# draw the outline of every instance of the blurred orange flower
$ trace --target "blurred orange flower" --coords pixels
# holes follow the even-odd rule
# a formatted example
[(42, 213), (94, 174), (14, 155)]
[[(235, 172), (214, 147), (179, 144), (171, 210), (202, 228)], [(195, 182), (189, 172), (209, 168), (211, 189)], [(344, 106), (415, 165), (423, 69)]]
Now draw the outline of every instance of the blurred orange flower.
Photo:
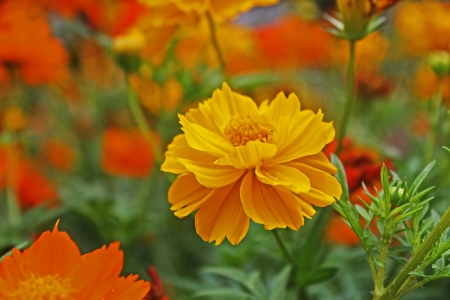
[(108, 128), (104, 134), (102, 140), (102, 165), (104, 170), (109, 174), (133, 177), (143, 177), (149, 175), (152, 170), (154, 162), (154, 156), (148, 142), (143, 134), (137, 129), (126, 130), (119, 128)]
[(119, 248), (119, 242), (115, 242), (89, 253), (81, 255), (79, 249), (66, 232), (59, 232), (57, 222), (52, 232), (46, 231), (27, 249), (22, 252), (14, 248), (11, 256), (5, 256), (0, 265), (0, 299), (16, 300), (29, 299), (92, 299), (117, 300), (121, 299), (140, 300), (146, 295), (150, 288), (150, 283), (141, 280), (136, 282), (138, 275), (130, 275), (126, 277), (119, 277), (123, 266), (123, 253)]
[(416, 55), (421, 55), (440, 50), (450, 51), (450, 3), (446, 2), (430, 0), (431, 1), (406, 1), (399, 5), (395, 21), (398, 32), (403, 41), (400, 45), (404, 46), (409, 53)]
[(0, 80), (5, 81), (11, 76), (17, 76), (26, 83), (33, 85), (60, 82), (66, 75), (67, 55), (60, 41), (51, 35), (51, 30), (44, 13), (35, 5), (23, 1), (11, 0), (0, 1)]
[(57, 199), (57, 193), (54, 187), (40, 170), (40, 167), (33, 161), (24, 157), (24, 156), (20, 148), (15, 146), (4, 146), (0, 148), (0, 188), (6, 188), (11, 185), (20, 205), (24, 210), (42, 204), (51, 204)]
[(76, 161), (76, 154), (73, 148), (65, 142), (59, 139), (51, 138), (45, 140), (42, 147), (41, 152), (44, 160), (56, 168), (63, 171), (67, 171), (71, 170), (74, 166)]
[(285, 16), (272, 23), (256, 28), (255, 33), (257, 47), (261, 54), (262, 63), (267, 65), (270, 68), (280, 68), (317, 67), (325, 66), (331, 63), (337, 40), (335, 37), (325, 32), (320, 24), (316, 22), (306, 20), (297, 16)]
[[(366, 194), (362, 185), (363, 181), (370, 193), (375, 193), (376, 187), (379, 191), (381, 187), (380, 174), (383, 163), (390, 169), (394, 166), (389, 159), (382, 159), (380, 155), (376, 150), (355, 146), (352, 140), (345, 138), (342, 150), (339, 157), (345, 169), (350, 196), (350, 202), (365, 207), (361, 201), (371, 204), (371, 198)], [(344, 222), (339, 215), (335, 214), (332, 218), (328, 227), (327, 234), (329, 240), (335, 242), (345, 245), (357, 245), (359, 241), (354, 232)], [(324, 152), (329, 156), (336, 150), (337, 142), (334, 141), (325, 148)], [(374, 221), (370, 226), (372, 230), (376, 232), (376, 225)], [(361, 217), (360, 221), (365, 225), (364, 221)]]

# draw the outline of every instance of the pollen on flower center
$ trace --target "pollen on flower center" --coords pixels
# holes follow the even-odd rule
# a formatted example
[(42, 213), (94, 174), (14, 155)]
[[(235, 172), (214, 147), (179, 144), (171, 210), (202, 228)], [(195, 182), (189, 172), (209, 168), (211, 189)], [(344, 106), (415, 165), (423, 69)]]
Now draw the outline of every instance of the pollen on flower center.
[(72, 290), (71, 285), (68, 279), (61, 278), (58, 274), (54, 275), (48, 275), (40, 277), (33, 276), (30, 278), (21, 282), (20, 283), (16, 291), (11, 294), (14, 299), (23, 300), (66, 300), (70, 299), (69, 296)]
[(277, 137), (277, 133), (274, 126), (266, 115), (261, 115), (257, 113), (253, 112), (246, 115), (237, 115), (232, 117), (227, 125), (224, 130), (224, 133), (228, 140), (235, 146), (242, 146), (246, 145), (250, 141), (254, 141), (258, 140), (265, 143), (271, 143), (275, 141)]

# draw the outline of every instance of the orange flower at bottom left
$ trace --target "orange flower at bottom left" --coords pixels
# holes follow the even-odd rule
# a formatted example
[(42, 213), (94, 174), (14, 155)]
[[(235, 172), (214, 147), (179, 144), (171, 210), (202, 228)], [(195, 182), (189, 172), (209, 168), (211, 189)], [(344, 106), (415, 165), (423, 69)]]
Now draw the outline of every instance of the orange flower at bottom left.
[(115, 242), (87, 254), (81, 255), (79, 249), (66, 232), (59, 232), (57, 223), (52, 232), (46, 231), (32, 244), (30, 248), (22, 252), (14, 248), (11, 256), (5, 257), (0, 264), (0, 300), (23, 300), (27, 299), (42, 300), (86, 300), (90, 299), (115, 300), (125, 299), (134, 300), (142, 300), (150, 289), (150, 283), (141, 280), (136, 282), (138, 275), (130, 275), (126, 277), (119, 277), (123, 264), (123, 253), (119, 248), (119, 243)]

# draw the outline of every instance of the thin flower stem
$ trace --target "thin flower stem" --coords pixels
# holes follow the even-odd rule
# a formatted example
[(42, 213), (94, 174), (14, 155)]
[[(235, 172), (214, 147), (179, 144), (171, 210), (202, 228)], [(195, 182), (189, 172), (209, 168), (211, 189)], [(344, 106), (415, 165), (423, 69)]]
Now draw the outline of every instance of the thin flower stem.
[(155, 157), (155, 161), (157, 162), (158, 166), (161, 166), (163, 159), (162, 151), (155, 140), (153, 132), (146, 120), (143, 112), (137, 98), (132, 89), (128, 86), (128, 101), (130, 109), (139, 128), (147, 139)]
[(212, 44), (217, 56), (218, 62), (219, 60), (221, 70), (224, 71), (226, 66), (222, 51), (221, 50), (218, 42), (217, 35), (217, 29), (213, 19), (209, 10), (206, 14), (206, 15), (208, 22), (210, 31), (210, 35)]
[(423, 260), (424, 258), (445, 230), (449, 227), (450, 223), (450, 209), (449, 207), (438, 223), (428, 236), (422, 245), (413, 256), (387, 288), (383, 294), (379, 299), (384, 300), (398, 299), (397, 294), (398, 292), (406, 281), (411, 275), (409, 273), (415, 270)]
[(429, 162), (433, 160), (433, 156), (436, 137), (439, 126), (439, 122), (441, 111), (441, 106), (443, 95), (443, 78), (439, 76), (439, 87), (437, 95), (434, 98), (433, 108), (431, 119), (431, 131), (428, 137), (425, 156), (426, 162)]
[(7, 170), (7, 180), (6, 197), (8, 217), (8, 224), (14, 227), (20, 224), (22, 219), (21, 212), (16, 194), (14, 190), (13, 185), (12, 176), (13, 176), (12, 172), (13, 164), (17, 163), (17, 159), (14, 147), (13, 146), (13, 142), (9, 141), (10, 145), (11, 146), (7, 147), (9, 162)]
[(342, 149), (343, 140), (346, 134), (350, 116), (354, 100), (354, 92), (355, 70), (355, 47), (356, 41), (349, 41), (350, 45), (350, 54), (347, 72), (347, 82), (346, 99), (343, 116), (341, 122), (342, 122), (338, 132), (338, 144), (336, 154), (338, 156)]
[(276, 229), (272, 229), (274, 230), (271, 230), (274, 235), (276, 240), (284, 255), (291, 264), (292, 264), (293, 268), (296, 268), (297, 266), (297, 262), (293, 255), (292, 254), (287, 248), (284, 242)]

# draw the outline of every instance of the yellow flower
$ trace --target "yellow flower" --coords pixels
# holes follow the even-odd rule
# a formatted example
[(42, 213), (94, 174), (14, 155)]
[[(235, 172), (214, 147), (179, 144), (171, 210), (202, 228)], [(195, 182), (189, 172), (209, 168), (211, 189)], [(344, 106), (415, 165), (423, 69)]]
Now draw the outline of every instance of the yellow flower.
[[(155, 13), (155, 16), (158, 20), (158, 22), (166, 22), (173, 23), (175, 19), (180, 21), (180, 23), (184, 23), (188, 20), (192, 20), (192, 16), (196, 16), (201, 17), (208, 13), (217, 21), (223, 21), (232, 19), (240, 14), (248, 11), (257, 6), (268, 6), (276, 4), (280, 1), (278, 0), (229, 0), (225, 1), (221, 0), (167, 0), (163, 1), (159, 0), (140, 0), (145, 4), (155, 9), (156, 8), (158, 13)], [(164, 19), (160, 17), (164, 14)]]
[(332, 124), (322, 122), (323, 115), (321, 111), (316, 114), (309, 110), (301, 111), (298, 98), (292, 93), (288, 98), (281, 92), (272, 102), (264, 101), (259, 107), (249, 98), (233, 92), (225, 82), (222, 89), (214, 92), (211, 98), (199, 105), (199, 109), (191, 109), (185, 116), (179, 115), (184, 134), (177, 135), (168, 148), (165, 161), (162, 166), (163, 171), (179, 174), (169, 191), (169, 199), (176, 216), (182, 218), (197, 210), (195, 221), (197, 232), (203, 240), (210, 242), (215, 240), (217, 246), (226, 238), (233, 244), (238, 244), (247, 233), (250, 219), (265, 226), (268, 230), (288, 227), (295, 230), (304, 224), (304, 217), (310, 218), (316, 213), (312, 205), (322, 207), (332, 204), (341, 194), (341, 187), (332, 175), (337, 171), (322, 152), (323, 147), (334, 138), (334, 130)]

